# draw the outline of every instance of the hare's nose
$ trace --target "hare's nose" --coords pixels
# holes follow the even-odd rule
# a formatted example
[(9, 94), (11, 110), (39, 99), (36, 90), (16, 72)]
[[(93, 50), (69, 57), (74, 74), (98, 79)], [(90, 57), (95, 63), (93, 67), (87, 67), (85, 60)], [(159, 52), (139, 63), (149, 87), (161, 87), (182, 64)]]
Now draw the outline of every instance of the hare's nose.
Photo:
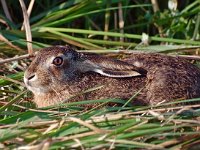
[(32, 74), (27, 78), (29, 81), (35, 77), (35, 74)]

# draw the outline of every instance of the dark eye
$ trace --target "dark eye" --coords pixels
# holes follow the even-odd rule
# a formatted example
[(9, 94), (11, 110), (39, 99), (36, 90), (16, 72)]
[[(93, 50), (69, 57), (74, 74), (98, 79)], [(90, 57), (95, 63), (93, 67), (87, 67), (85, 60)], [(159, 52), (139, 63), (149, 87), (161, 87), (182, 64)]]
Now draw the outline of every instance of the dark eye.
[(61, 57), (57, 57), (53, 60), (53, 64), (57, 66), (59, 66), (63, 64), (63, 58)]

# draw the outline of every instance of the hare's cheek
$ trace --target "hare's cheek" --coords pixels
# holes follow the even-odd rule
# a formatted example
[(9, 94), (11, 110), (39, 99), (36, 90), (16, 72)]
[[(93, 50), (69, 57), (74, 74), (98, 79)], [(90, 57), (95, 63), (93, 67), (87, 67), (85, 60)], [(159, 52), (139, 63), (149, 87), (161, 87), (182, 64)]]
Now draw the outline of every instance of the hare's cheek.
[(51, 83), (50, 74), (48, 72), (44, 72), (44, 70), (38, 70), (36, 73), (38, 77), (37, 81), (35, 81), (35, 86), (44, 87), (50, 86), (48, 85)]
[(62, 68), (60, 67), (53, 67), (51, 69), (51, 73), (54, 81), (55, 80), (62, 80), (63, 78), (64, 72)]

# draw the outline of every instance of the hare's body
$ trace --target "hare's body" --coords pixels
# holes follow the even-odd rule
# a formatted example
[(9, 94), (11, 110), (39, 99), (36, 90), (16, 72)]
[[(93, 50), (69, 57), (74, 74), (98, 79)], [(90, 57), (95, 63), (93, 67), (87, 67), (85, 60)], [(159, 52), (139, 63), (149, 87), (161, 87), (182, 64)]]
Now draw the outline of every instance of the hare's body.
[[(119, 98), (127, 100), (140, 90), (142, 90), (132, 102), (133, 104), (148, 105), (152, 105), (177, 99), (184, 99), (200, 97), (200, 70), (192, 64), (178, 58), (157, 54), (149, 54), (145, 53), (141, 54), (132, 54), (120, 61), (96, 55), (78, 53), (68, 47), (60, 47), (58, 46), (49, 48), (43, 49), (38, 55), (27, 70), (25, 74), (25, 82), (27, 86), (34, 94), (34, 100), (38, 107), (42, 107), (56, 104), (63, 101), (68, 102), (85, 100), (89, 100), (111, 98)], [(63, 58), (64, 53), (64, 59), (57, 60), (52, 64), (52, 62), (58, 56)], [(61, 60), (65, 62), (60, 63)]]

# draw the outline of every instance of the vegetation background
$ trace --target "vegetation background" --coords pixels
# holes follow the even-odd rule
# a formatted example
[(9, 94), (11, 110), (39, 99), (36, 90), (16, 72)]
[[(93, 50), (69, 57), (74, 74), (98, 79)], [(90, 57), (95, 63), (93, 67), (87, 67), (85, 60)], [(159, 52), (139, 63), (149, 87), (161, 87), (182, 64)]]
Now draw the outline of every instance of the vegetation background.
[[(169, 53), (190, 59), (199, 60), (200, 34), (200, 0), (134, 0), (48, 0), (44, 1), (36, 0), (25, 1), (21, 0), (0, 0), (0, 87), (0, 149), (11, 149), (15, 148), (22, 149), (103, 149), (194, 149), (200, 149), (200, 112), (199, 105), (190, 105), (183, 107), (180, 105), (173, 107), (169, 104), (164, 104), (152, 107), (145, 107), (129, 106), (121, 100), (117, 99), (95, 100), (91, 102), (86, 100), (80, 102), (64, 104), (41, 109), (35, 109), (35, 106), (31, 102), (32, 95), (25, 88), (23, 82), (23, 72), (30, 62), (27, 58), (40, 48), (52, 45), (71, 45), (77, 49), (92, 52), (114, 54), (139, 51)], [(98, 102), (102, 104), (88, 111), (79, 105), (89, 103), (94, 103)], [(111, 101), (118, 103), (122, 103), (122, 107), (101, 107)], [(184, 102), (200, 101), (200, 99), (192, 99)], [(198, 61), (191, 61), (198, 65)], [(130, 100), (134, 99), (134, 95)]]

